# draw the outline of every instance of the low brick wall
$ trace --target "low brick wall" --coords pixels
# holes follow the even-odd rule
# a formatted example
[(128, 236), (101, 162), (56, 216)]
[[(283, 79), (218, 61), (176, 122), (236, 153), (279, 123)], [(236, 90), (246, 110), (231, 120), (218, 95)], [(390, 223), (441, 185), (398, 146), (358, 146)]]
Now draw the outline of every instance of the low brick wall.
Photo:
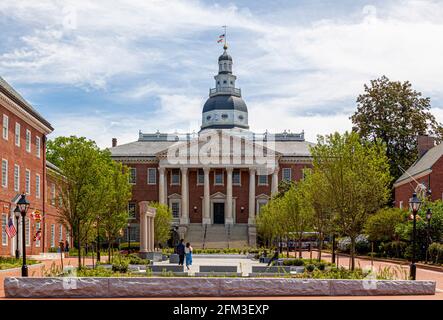
[(28, 278), (7, 277), (4, 282), (5, 296), (12, 298), (75, 298), (84, 297), (88, 298), (111, 297), (175, 297), (179, 296), (196, 297), (235, 297), (258, 296), (365, 296), (388, 295), (435, 295), (436, 281), (376, 280), (372, 281), (352, 280), (309, 279), (274, 278), (205, 278), (190, 277), (178, 278), (160, 277), (140, 278)]

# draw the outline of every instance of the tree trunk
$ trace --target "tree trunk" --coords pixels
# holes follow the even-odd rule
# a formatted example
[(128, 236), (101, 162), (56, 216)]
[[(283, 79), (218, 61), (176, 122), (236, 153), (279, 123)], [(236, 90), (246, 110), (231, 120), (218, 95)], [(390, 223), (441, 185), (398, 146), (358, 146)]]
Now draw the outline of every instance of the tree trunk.
[(80, 270), (82, 265), (81, 260), (81, 251), (80, 228), (80, 222), (78, 219), (77, 224), (77, 237), (78, 255), (78, 267)]
[(301, 245), (302, 241), (302, 233), (299, 238), (298, 244), (299, 254), (299, 258), (302, 258), (302, 249)]
[(111, 263), (111, 247), (110, 240), (108, 237), (108, 262)]
[(318, 256), (318, 260), (320, 263), (322, 255), (323, 239), (323, 234), (324, 233), (320, 232), (319, 237), (319, 241)]
[(351, 237), (350, 256), (351, 254), (351, 270), (354, 270), (355, 268), (355, 237)]
[(287, 251), (287, 258), (289, 258), (289, 237), (286, 237), (286, 241)]

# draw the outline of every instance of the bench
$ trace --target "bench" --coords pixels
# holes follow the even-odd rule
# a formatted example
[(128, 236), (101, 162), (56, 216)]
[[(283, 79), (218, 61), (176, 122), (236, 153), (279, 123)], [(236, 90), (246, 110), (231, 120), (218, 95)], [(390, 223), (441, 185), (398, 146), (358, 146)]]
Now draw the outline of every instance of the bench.
[(295, 273), (300, 274), (298, 273), (303, 273), (305, 268), (302, 266), (252, 266), (252, 273), (249, 274), (249, 276), (262, 276), (271, 275), (269, 276), (278, 275), (293, 274)]
[(215, 266), (199, 266), (199, 272), (195, 273), (195, 276), (199, 277), (214, 276), (241, 276), (242, 274), (237, 271), (237, 266), (222, 266), (219, 265)]

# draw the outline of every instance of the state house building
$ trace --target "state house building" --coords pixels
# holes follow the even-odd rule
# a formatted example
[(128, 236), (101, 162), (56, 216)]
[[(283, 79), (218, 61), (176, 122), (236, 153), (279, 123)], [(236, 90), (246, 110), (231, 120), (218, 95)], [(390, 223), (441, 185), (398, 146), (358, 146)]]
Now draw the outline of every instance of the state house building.
[(203, 107), (201, 130), (196, 134), (139, 133), (138, 141), (120, 145), (113, 139), (111, 151), (114, 160), (124, 162), (130, 169), (130, 181), (133, 185), (132, 196), (128, 209), (132, 224), (131, 240), (137, 240), (139, 232), (138, 217), (138, 202), (143, 201), (157, 201), (168, 205), (173, 213), (173, 227), (179, 235), (196, 247), (204, 246), (209, 248), (255, 246), (257, 237), (255, 221), (261, 207), (268, 202), (272, 195), (278, 191), (278, 183), (282, 180), (302, 180), (304, 170), (310, 167), (312, 162), (309, 146), (314, 144), (305, 141), (303, 133), (292, 133), (286, 132), (274, 134), (269, 133), (259, 134), (250, 131), (248, 121), (248, 109), (239, 89), (235, 85), (236, 77), (232, 72), (233, 61), (225, 44), (223, 54), (218, 58), (219, 71), (215, 78), (215, 88), (209, 90), (209, 97)]

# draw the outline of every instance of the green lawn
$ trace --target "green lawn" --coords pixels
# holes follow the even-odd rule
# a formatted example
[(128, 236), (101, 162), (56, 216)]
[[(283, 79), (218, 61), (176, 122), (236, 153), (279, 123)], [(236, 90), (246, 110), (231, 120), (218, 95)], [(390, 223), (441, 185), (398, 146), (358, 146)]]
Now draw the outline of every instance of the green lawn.
[[(22, 259), (17, 259), (14, 257), (6, 257), (0, 256), (0, 270), (10, 269), (15, 268), (21, 267), (22, 265)], [(27, 259), (27, 265), (30, 265), (38, 263), (39, 261), (34, 260), (30, 259)]]

